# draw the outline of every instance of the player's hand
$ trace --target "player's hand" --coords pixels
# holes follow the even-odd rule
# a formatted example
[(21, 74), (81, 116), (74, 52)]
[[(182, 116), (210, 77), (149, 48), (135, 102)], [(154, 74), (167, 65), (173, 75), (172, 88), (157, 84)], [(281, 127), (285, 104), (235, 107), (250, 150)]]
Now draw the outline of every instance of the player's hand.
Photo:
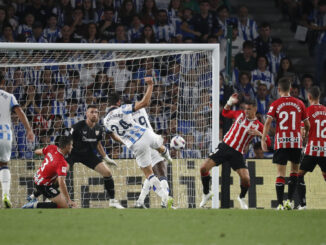
[(257, 131), (259, 130), (254, 129), (250, 129), (249, 131), (248, 129), (248, 133), (249, 135), (258, 136), (262, 136), (261, 132)]
[(32, 130), (28, 130), (26, 135), (27, 141), (32, 142), (34, 141), (35, 136)]
[(68, 201), (68, 206), (71, 208), (77, 208), (77, 204), (71, 200)]
[(227, 102), (227, 105), (231, 106), (237, 103), (238, 103), (239, 99), (238, 100), (238, 95), (239, 94), (235, 93), (233, 94), (232, 94)]
[(114, 160), (110, 158), (106, 155), (103, 159), (107, 164), (116, 166), (117, 168), (118, 165)]
[(262, 139), (261, 142), (261, 147), (264, 152), (267, 152), (268, 151), (267, 146), (267, 145), (266, 141)]
[(153, 85), (153, 81), (152, 77), (145, 77), (144, 80), (147, 84), (148, 85)]

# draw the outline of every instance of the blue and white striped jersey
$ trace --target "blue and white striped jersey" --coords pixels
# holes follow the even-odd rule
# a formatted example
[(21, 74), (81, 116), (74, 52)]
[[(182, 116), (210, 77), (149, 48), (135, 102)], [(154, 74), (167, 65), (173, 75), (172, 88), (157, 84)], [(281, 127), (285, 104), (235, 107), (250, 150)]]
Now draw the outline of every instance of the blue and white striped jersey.
[(9, 141), (13, 140), (12, 139), (11, 134), (11, 112), (14, 107), (19, 105), (14, 95), (0, 89), (0, 105), (1, 103), (0, 112), (0, 139), (6, 139)]
[(258, 37), (257, 25), (255, 21), (251, 19), (248, 18), (247, 21), (246, 25), (242, 25), (242, 24), (238, 18), (237, 20), (239, 35), (241, 37), (246, 41), (249, 40), (253, 41), (254, 40)]
[(113, 132), (118, 135), (123, 143), (129, 148), (134, 144), (142, 137), (146, 130), (146, 129), (139, 124), (134, 121), (132, 114), (134, 111), (134, 104), (126, 104), (119, 107), (111, 107), (108, 112), (107, 116), (104, 119), (104, 125), (108, 130), (109, 132)]
[(149, 120), (148, 115), (145, 108), (143, 108), (139, 110), (132, 113), (132, 116), (135, 122), (139, 124), (143, 127), (147, 128), (151, 130), (153, 130)]
[(61, 31), (60, 33), (60, 28), (55, 28), (57, 29), (53, 30), (49, 28), (45, 28), (43, 31), (43, 36), (49, 41), (47, 42), (55, 43), (57, 39), (61, 38), (62, 36)]
[(270, 72), (271, 72), (276, 76), (279, 70), (280, 66), (281, 59), (285, 57), (285, 54), (283, 53), (281, 53), (277, 56), (276, 56), (271, 52), (269, 52), (266, 56), (267, 60), (268, 58), (269, 68)]

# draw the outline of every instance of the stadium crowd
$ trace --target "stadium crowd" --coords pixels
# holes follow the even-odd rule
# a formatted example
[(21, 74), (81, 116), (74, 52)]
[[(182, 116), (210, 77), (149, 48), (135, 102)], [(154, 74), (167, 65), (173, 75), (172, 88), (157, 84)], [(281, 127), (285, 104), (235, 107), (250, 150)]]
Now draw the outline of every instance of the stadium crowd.
[[(282, 0), (275, 1), (282, 12), (292, 23), (294, 30), (297, 23), (309, 27), (308, 44), (315, 53), (317, 61), (315, 75), (297, 72), (283, 47), (284, 43), (280, 38), (273, 36), (270, 22), (257, 23), (249, 13), (247, 6), (232, 6), (232, 0), (64, 0), (57, 1), (27, 0), (6, 1), (2, 0), (0, 5), (0, 42), (76, 43), (220, 43), (221, 47), (220, 95), (221, 107), (225, 104), (230, 95), (235, 92), (239, 93), (240, 102), (237, 108), (242, 108), (244, 99), (255, 98), (258, 106), (258, 118), (263, 124), (270, 104), (277, 98), (277, 81), (283, 77), (292, 77), (292, 95), (307, 103), (307, 91), (313, 84), (322, 85), (326, 51), (326, 0), (315, 1), (305, 0), (300, 1)], [(191, 76), (180, 77), (180, 62), (177, 57), (169, 59), (162, 58), (150, 58), (137, 64), (130, 61), (120, 61), (99, 66), (94, 64), (49, 66), (22, 68), (1, 68), (1, 87), (15, 95), (33, 126), (37, 139), (36, 143), (42, 146), (55, 142), (58, 135), (67, 134), (71, 125), (84, 118), (85, 107), (90, 104), (98, 104), (101, 118), (105, 117), (108, 92), (113, 91), (121, 92), (124, 101), (132, 102), (141, 98), (144, 91), (143, 77), (150, 75), (155, 77), (156, 81), (149, 113), (155, 131), (165, 136), (166, 144), (175, 133), (184, 136), (187, 143), (187, 149), (178, 154), (184, 158), (202, 158), (207, 156), (211, 142), (211, 132), (207, 118), (211, 118), (210, 97), (210, 79), (196, 79), (196, 74), (203, 75), (206, 66), (187, 71)], [(24, 127), (13, 114), (13, 125), (16, 136), (16, 145), (12, 154), (13, 158), (33, 158), (32, 145), (26, 144)], [(228, 76), (225, 66), (226, 33), (228, 24), (232, 26), (232, 77)], [(114, 158), (132, 158), (131, 152), (107, 139), (105, 146), (109, 154)], [(247, 158), (258, 158), (269, 157), (268, 153), (263, 153), (258, 139), (247, 152)], [(225, 134), (232, 122), (228, 119), (221, 117), (220, 135)], [(202, 102), (190, 114), (188, 106), (196, 96), (200, 96)], [(179, 84), (180, 79), (193, 79), (194, 86), (184, 87)], [(177, 111), (184, 113), (181, 121), (176, 115)], [(178, 92), (183, 99), (177, 108)], [(194, 120), (196, 113), (201, 115), (200, 120)], [(37, 57), (41, 53), (32, 53)], [(269, 135), (273, 135), (273, 127)], [(207, 81), (202, 84), (197, 81)], [(200, 62), (205, 63), (204, 57)]]

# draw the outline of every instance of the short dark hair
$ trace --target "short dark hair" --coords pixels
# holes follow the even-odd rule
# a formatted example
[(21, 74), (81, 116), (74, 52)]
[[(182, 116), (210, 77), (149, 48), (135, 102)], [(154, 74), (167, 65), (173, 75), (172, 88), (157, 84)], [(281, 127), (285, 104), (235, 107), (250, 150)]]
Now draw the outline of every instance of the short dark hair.
[(120, 94), (115, 92), (111, 93), (110, 93), (108, 98), (108, 102), (110, 106), (115, 105), (116, 105), (121, 98), (120, 99)]
[(271, 42), (273, 44), (274, 43), (282, 45), (283, 42), (282, 41), (280, 38), (273, 38)]
[(286, 77), (281, 77), (283, 78), (280, 78), (278, 82), (278, 86), (282, 92), (287, 92), (289, 91), (291, 86), (291, 82), (290, 78)]
[(319, 99), (320, 97), (320, 90), (318, 86), (312, 86), (308, 91), (308, 92), (312, 97), (314, 99)]
[(263, 149), (261, 147), (261, 142), (259, 141), (255, 143), (253, 147), (254, 151), (255, 150)]
[(242, 45), (243, 49), (246, 48), (252, 48), (253, 50), (254, 46), (254, 43), (251, 41), (248, 40), (242, 43), (244, 44)]
[(97, 106), (95, 104), (91, 104), (87, 106), (87, 110), (91, 108), (96, 109), (97, 109)]
[(261, 22), (260, 28), (264, 28), (269, 27), (271, 30), (271, 24), (268, 22), (263, 22), (262, 24)]
[(69, 135), (67, 136), (64, 135), (60, 136), (58, 144), (58, 147), (62, 149), (66, 147), (67, 145), (71, 143), (72, 139), (73, 138)]
[(251, 99), (245, 99), (244, 103), (247, 105), (253, 105), (251, 106), (257, 107), (257, 101), (255, 99), (249, 98)]

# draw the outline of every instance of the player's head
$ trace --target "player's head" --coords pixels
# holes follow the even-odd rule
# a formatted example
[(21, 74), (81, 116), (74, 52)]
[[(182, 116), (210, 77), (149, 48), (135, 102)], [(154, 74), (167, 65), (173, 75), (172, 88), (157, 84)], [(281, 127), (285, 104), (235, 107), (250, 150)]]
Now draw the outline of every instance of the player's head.
[(245, 105), (244, 109), (246, 117), (249, 119), (254, 119), (256, 116), (257, 108), (257, 104), (256, 100), (252, 99), (246, 99), (244, 103)]
[(109, 96), (108, 100), (109, 106), (120, 106), (121, 104), (121, 98), (119, 93), (113, 92), (115, 93), (110, 93)]
[(59, 141), (58, 146), (65, 155), (68, 154), (70, 154), (73, 147), (73, 143), (72, 138), (70, 135), (68, 136), (63, 135), (62, 137), (61, 135)]
[(288, 93), (290, 92), (291, 84), (291, 79), (287, 77), (282, 77), (284, 78), (279, 79), (278, 84), (278, 92), (281, 93)]
[(315, 86), (311, 87), (308, 91), (308, 98), (310, 105), (311, 103), (312, 102), (319, 102), (320, 96), (320, 90), (318, 86)]
[(93, 123), (96, 123), (98, 121), (98, 117), (99, 113), (98, 109), (96, 105), (88, 105), (86, 113), (86, 120), (88, 120)]

